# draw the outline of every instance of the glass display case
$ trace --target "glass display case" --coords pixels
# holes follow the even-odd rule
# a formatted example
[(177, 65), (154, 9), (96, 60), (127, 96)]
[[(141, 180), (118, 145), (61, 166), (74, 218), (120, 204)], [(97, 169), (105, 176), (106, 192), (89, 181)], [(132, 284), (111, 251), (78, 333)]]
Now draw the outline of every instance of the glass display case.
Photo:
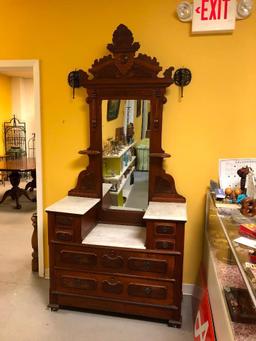
[(235, 240), (240, 237), (239, 230), (240, 225), (246, 223), (256, 223), (256, 218), (248, 218), (243, 216), (237, 206), (225, 205), (218, 205), (211, 193), (208, 192), (206, 206), (206, 224), (204, 250), (204, 265), (206, 270), (209, 295), (217, 340), (255, 340), (256, 330), (256, 273), (250, 265), (249, 247), (238, 243)]

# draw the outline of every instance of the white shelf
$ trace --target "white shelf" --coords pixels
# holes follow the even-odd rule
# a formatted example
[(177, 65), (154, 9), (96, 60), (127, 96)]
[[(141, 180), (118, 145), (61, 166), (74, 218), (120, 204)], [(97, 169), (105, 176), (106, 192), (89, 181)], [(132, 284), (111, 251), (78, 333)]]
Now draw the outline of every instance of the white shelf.
[(132, 143), (126, 146), (121, 150), (120, 150), (118, 154), (107, 155), (103, 155), (103, 159), (108, 159), (119, 158), (123, 155), (132, 147), (137, 143), (135, 142)]
[(119, 175), (112, 177), (114, 176), (108, 177), (104, 176), (103, 179), (107, 181), (117, 181), (122, 177), (125, 172), (132, 164), (135, 161), (136, 157), (134, 156), (132, 156), (132, 158), (128, 163), (123, 169), (121, 173)]
[(110, 194), (113, 195), (118, 195), (125, 185), (130, 177), (130, 176), (135, 169), (135, 167), (132, 167), (131, 171), (130, 172), (125, 179), (124, 177), (123, 179), (118, 190), (119, 191), (113, 192), (115, 191), (110, 191)]

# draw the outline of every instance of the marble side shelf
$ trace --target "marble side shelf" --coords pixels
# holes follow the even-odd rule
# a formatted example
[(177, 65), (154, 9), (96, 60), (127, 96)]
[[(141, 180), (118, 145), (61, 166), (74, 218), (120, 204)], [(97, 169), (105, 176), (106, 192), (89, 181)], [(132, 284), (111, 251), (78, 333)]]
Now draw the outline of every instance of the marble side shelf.
[(88, 245), (102, 245), (107, 246), (120, 247), (140, 249), (145, 249), (146, 229), (143, 227), (125, 225), (121, 225), (103, 224), (101, 223), (96, 225), (94, 229), (86, 236), (82, 243)]
[(144, 219), (159, 220), (166, 220), (183, 221), (187, 221), (187, 214), (186, 203), (161, 202), (149, 202), (149, 205), (143, 217)]
[(85, 214), (87, 212), (99, 202), (100, 202), (100, 199), (90, 198), (84, 197), (68, 196), (67, 196), (62, 199), (56, 202), (52, 205), (46, 208), (47, 213), (48, 212), (54, 212), (65, 213), (81, 215)]

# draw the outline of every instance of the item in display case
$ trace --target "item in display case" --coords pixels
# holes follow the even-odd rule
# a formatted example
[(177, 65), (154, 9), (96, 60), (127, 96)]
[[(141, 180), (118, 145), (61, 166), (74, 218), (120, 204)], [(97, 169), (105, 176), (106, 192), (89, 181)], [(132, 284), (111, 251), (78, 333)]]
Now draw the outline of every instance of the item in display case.
[(239, 226), (239, 230), (240, 234), (247, 235), (251, 237), (256, 238), (256, 224), (252, 223), (250, 224), (242, 224)]
[(233, 322), (244, 323), (248, 323), (255, 324), (256, 322), (256, 309), (253, 304), (247, 290), (245, 289), (240, 288), (226, 287), (224, 290), (226, 300), (229, 310), (231, 318)]
[[(256, 264), (256, 250), (249, 250), (249, 255), (250, 261), (254, 264)], [(256, 268), (255, 269), (256, 271)], [(256, 273), (255, 274), (256, 276)]]
[(242, 192), (245, 193), (246, 191), (245, 186), (246, 182), (246, 178), (250, 171), (250, 169), (247, 165), (246, 167), (243, 167), (238, 170), (237, 173), (241, 178), (240, 183), (240, 187)]
[(244, 215), (250, 217), (252, 217), (256, 215), (256, 199), (253, 199), (248, 197), (242, 201), (242, 208), (241, 206), (240, 212)]

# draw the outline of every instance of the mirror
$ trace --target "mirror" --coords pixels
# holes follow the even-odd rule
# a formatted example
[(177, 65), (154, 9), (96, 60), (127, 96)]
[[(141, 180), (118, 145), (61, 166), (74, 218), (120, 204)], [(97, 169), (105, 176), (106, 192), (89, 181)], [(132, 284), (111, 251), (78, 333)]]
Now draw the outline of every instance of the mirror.
[(104, 202), (108, 201), (111, 208), (124, 208), (144, 210), (148, 205), (148, 184), (149, 162), (149, 151), (150, 141), (149, 137), (150, 113), (150, 100), (129, 100), (110, 99), (102, 101), (102, 128), (103, 172)]

